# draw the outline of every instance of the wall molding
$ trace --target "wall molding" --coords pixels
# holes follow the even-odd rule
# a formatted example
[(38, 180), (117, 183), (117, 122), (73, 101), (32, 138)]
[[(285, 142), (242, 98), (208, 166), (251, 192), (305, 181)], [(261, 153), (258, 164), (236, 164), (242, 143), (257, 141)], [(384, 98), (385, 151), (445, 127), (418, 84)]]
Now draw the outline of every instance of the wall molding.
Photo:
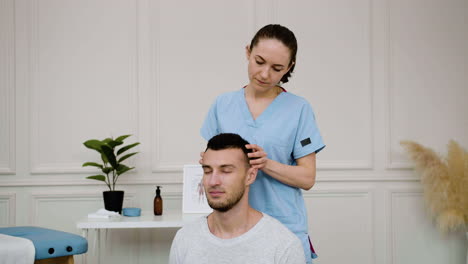
[[(375, 120), (376, 118), (374, 109), (375, 101), (374, 91), (376, 85), (375, 80), (376, 70), (374, 66), (375, 57), (374, 50), (373, 27), (374, 29), (373, 8), (373, 0), (364, 0), (362, 1), (367, 8), (367, 19), (363, 22), (364, 26), (362, 30), (364, 36), (368, 39), (362, 42), (367, 44), (367, 49), (363, 51), (368, 57), (362, 60), (367, 64), (361, 68), (366, 70), (367, 75), (363, 74), (362, 82), (367, 86), (362, 89), (368, 95), (368, 99), (365, 103), (368, 110), (369, 115), (365, 122), (368, 124), (368, 130), (369, 136), (368, 140), (369, 144), (364, 148), (368, 157), (363, 159), (355, 160), (350, 159), (346, 160), (318, 160), (317, 165), (317, 171), (328, 170), (373, 170), (375, 166), (375, 143), (376, 133), (375, 128), (376, 124)], [(280, 0), (268, 0), (272, 15), (269, 17), (274, 18), (273, 22), (281, 22), (281, 11)], [(290, 5), (292, 4), (286, 1), (281, 1), (286, 5)], [(324, 151), (328, 150), (326, 147)]]
[(156, 135), (151, 137), (151, 148), (152, 172), (166, 172), (175, 170), (173, 167), (161, 166), (159, 156), (160, 158), (159, 147), (161, 141), (158, 129), (160, 126), (160, 115), (161, 111), (159, 107), (161, 98), (160, 92), (161, 88), (160, 78), (161, 74), (161, 67), (160, 60), (161, 48), (160, 37), (161, 33), (160, 12), (160, 2), (159, 0), (150, 5), (152, 10), (157, 10), (157, 15), (151, 16), (151, 31), (154, 33), (151, 38), (151, 46), (154, 47), (150, 52), (151, 56), (150, 66), (151, 78), (150, 82), (152, 87), (155, 87), (153, 96), (156, 103), (153, 105), (151, 113), (151, 135)]
[(7, 210), (7, 217), (8, 221), (7, 226), (15, 226), (16, 224), (16, 194), (14, 193), (0, 193), (0, 203), (6, 203), (8, 209)]
[[(372, 12), (372, 0), (366, 0), (368, 8), (368, 19), (366, 28), (368, 48), (367, 52), (368, 56), (367, 67), (367, 71), (370, 77), (366, 80), (369, 99), (367, 102), (370, 114), (368, 119), (370, 139), (369, 140), (368, 153), (369, 159), (365, 160), (323, 160), (317, 163), (317, 170), (374, 170), (375, 145), (374, 140), (375, 136), (374, 125), (375, 127), (374, 114), (374, 95), (373, 97), (374, 77), (373, 60), (374, 60), (372, 32), (373, 25)], [(157, 59), (161, 53), (159, 39), (160, 30), (159, 25), (161, 24), (158, 20), (152, 24), (157, 25), (152, 31), (155, 37), (152, 41), (155, 55), (152, 56), (151, 69), (152, 75), (151, 79), (156, 91), (154, 97), (156, 97), (152, 112), (155, 116), (151, 118), (153, 122), (151, 126), (152, 131), (151, 135), (155, 135), (152, 139), (152, 173), (183, 172), (184, 162), (162, 162), (159, 157), (161, 156), (158, 147), (161, 141), (158, 130), (160, 126), (160, 113), (162, 112), (159, 108), (161, 98), (160, 91), (161, 86), (159, 82), (160, 70), (161, 65)], [(255, 0), (253, 3), (254, 17), (251, 21), (253, 22), (252, 28), (254, 29), (252, 35), (262, 26), (268, 23), (278, 23), (278, 18), (280, 17), (279, 0)], [(153, 9), (159, 10), (159, 0)]]
[[(30, 166), (32, 174), (51, 174), (74, 173), (88, 173), (81, 166), (84, 161), (71, 162), (67, 163), (45, 163), (40, 160), (41, 154), (40, 150), (45, 148), (41, 147), (40, 133), (41, 115), (41, 106), (39, 101), (35, 99), (37, 94), (40, 94), (41, 87), (39, 85), (40, 78), (39, 41), (39, 10), (38, 5), (42, 3), (40, 0), (28, 0), (27, 4), (29, 17), (28, 22), (28, 34), (29, 62), (27, 88), (29, 95), (29, 103), (30, 107), (29, 111), (30, 137)], [(128, 20), (128, 24), (135, 25), (132, 31), (135, 36), (134, 50), (130, 50), (128, 60), (129, 67), (128, 98), (127, 96), (131, 111), (131, 121), (135, 122), (130, 126), (136, 131), (132, 134), (139, 138), (139, 116), (138, 99), (139, 89), (138, 72), (139, 68), (138, 59), (139, 50), (138, 25), (138, 1), (134, 1), (134, 10), (129, 10)]]
[[(373, 165), (372, 158), (369, 160), (358, 160), (354, 161), (346, 160), (338, 161), (326, 160), (317, 162), (317, 171), (335, 170), (339, 171), (358, 170), (369, 170), (373, 169)], [(373, 148), (373, 144), (371, 144), (371, 149)]]
[(315, 190), (307, 192), (303, 192), (304, 200), (318, 198), (334, 198), (338, 197), (340, 198), (344, 197), (353, 198), (365, 198), (367, 201), (367, 205), (369, 208), (368, 216), (368, 220), (370, 224), (369, 231), (369, 243), (368, 247), (373, 251), (370, 255), (370, 259), (371, 263), (377, 263), (377, 256), (375, 251), (376, 237), (376, 232), (377, 232), (375, 220), (375, 189), (368, 187), (370, 188), (327, 188)]
[(394, 170), (409, 169), (414, 168), (409, 161), (395, 161), (392, 156), (392, 142), (394, 139), (394, 127), (395, 127), (392, 123), (393, 118), (394, 100), (394, 95), (393, 91), (394, 83), (394, 70), (392, 66), (393, 59), (392, 39), (393, 41), (392, 28), (392, 1), (385, 0), (386, 10), (385, 14), (386, 16), (385, 20), (386, 26), (385, 25), (387, 39), (385, 43), (386, 43), (386, 51), (384, 57), (386, 68), (385, 84), (386, 96), (387, 94), (386, 108), (385, 108), (387, 112), (385, 116), (386, 120), (386, 137), (385, 152), (387, 156), (386, 159), (387, 164), (386, 165), (387, 169)]
[[(319, 172), (315, 183), (354, 183), (352, 182), (363, 183), (400, 182), (420, 182), (420, 177), (412, 176), (405, 174), (399, 175), (389, 174), (385, 174), (381, 176), (377, 176), (371, 173), (359, 173), (357, 170), (356, 174), (351, 174), (347, 173), (346, 175), (334, 174), (322, 174)], [(4, 180), (0, 179), (0, 186), (7, 187), (47, 186), (101, 186), (103, 183), (86, 179), (82, 177), (78, 179), (50, 176), (39, 177), (39, 175), (34, 175), (34, 176), (15, 179)], [(154, 184), (175, 185), (179, 185), (183, 184), (183, 176), (181, 171), (181, 174), (170, 174), (147, 177), (139, 177), (137, 178), (132, 176), (127, 179), (123, 178), (119, 179), (118, 185), (141, 185)]]
[[(68, 193), (59, 192), (51, 193), (33, 193), (31, 196), (31, 207), (30, 222), (32, 225), (36, 224), (39, 216), (40, 203), (49, 202), (51, 201), (67, 203), (71, 202), (90, 201), (95, 201), (99, 202), (103, 201), (102, 192), (95, 191), (97, 192), (77, 192), (72, 194)], [(126, 191), (124, 197), (124, 202), (128, 204), (132, 205), (136, 199), (136, 193)]]
[(327, 188), (319, 189), (311, 191), (307, 191), (303, 192), (303, 196), (308, 198), (317, 197), (361, 197), (372, 198), (373, 194), (373, 189), (369, 188), (356, 188), (352, 187), (350, 188)]
[(395, 253), (395, 245), (396, 243), (394, 233), (395, 228), (393, 220), (394, 212), (393, 205), (394, 207), (394, 198), (399, 197), (415, 197), (413, 196), (423, 197), (423, 192), (422, 188), (407, 187), (405, 188), (392, 188), (388, 190), (386, 201), (386, 206), (388, 213), (387, 231), (386, 239), (387, 249), (388, 263), (393, 263), (396, 258)]
[[(161, 126), (161, 114), (162, 112), (160, 108), (162, 98), (161, 97), (161, 85), (160, 81), (161, 71), (161, 66), (159, 58), (162, 51), (160, 41), (161, 24), (159, 12), (160, 10), (160, 1), (158, 0), (150, 3), (150, 10), (158, 10), (151, 15), (151, 30), (152, 34), (151, 41), (151, 58), (150, 66), (151, 80), (151, 87), (154, 87), (151, 98), (154, 98), (154, 103), (151, 110), (151, 156), (152, 163), (151, 172), (156, 173), (183, 172), (183, 168), (187, 161), (165, 162), (161, 161), (160, 147), (158, 148), (162, 140), (160, 136), (161, 134), (158, 130)], [(258, 22), (259, 15), (257, 11), (258, 6), (262, 4), (257, 2), (271, 1), (269, 0), (259, 0), (251, 1), (245, 0), (245, 3), (252, 7), (248, 12), (249, 18), (247, 18), (251, 26), (246, 30), (252, 30), (252, 35), (256, 32), (257, 28), (255, 24)], [(270, 15), (274, 13), (269, 5), (265, 5), (269, 11), (266, 12)]]
[(367, 15), (368, 15), (366, 28), (367, 38), (368, 36), (367, 42), (368, 48), (367, 53), (368, 57), (367, 64), (367, 71), (369, 75), (367, 81), (367, 90), (369, 97), (368, 105), (367, 106), (369, 110), (369, 136), (370, 134), (368, 152), (369, 158), (368, 160), (356, 161), (349, 161), (345, 162), (341, 161), (335, 161), (326, 168), (329, 169), (339, 169), (343, 170), (364, 169), (372, 170), (374, 168), (375, 146), (375, 123), (375, 115), (374, 106), (375, 98), (374, 93), (375, 87), (374, 78), (375, 74), (374, 59), (374, 54), (373, 31), (374, 25), (372, 4), (373, 0), (367, 0), (367, 6), (368, 10)]
[[(374, 169), (375, 164), (375, 158), (376, 154), (375, 147), (376, 130), (375, 128), (376, 124), (375, 119), (375, 91), (376, 87), (375, 80), (376, 70), (374, 66), (374, 60), (375, 62), (373, 31), (375, 20), (374, 22), (373, 15), (373, 0), (367, 0), (368, 14), (367, 37), (368, 35), (368, 62), (367, 62), (369, 77), (368, 81), (369, 103), (368, 107), (370, 112), (369, 129), (370, 138), (369, 151), (369, 159), (365, 165), (366, 167), (363, 166), (362, 169), (367, 169), (371, 170)], [(374, 254), (373, 259), (375, 263), (375, 252)], [(348, 167), (348, 169), (352, 169), (352, 167)]]
[(9, 174), (15, 174), (16, 167), (15, 160), (16, 150), (15, 137), (16, 133), (15, 110), (15, 89), (16, 85), (15, 80), (16, 75), (15, 36), (15, 0), (5, 0), (0, 2), (0, 27), (2, 31), (2, 38), (0, 38), (0, 61), (2, 62), (0, 65), (0, 112), (6, 122), (6, 126), (2, 125), (0, 129), (2, 129), (5, 136), (1, 141), (5, 140), (2, 151), (6, 154), (6, 160), (0, 160), (0, 175)]

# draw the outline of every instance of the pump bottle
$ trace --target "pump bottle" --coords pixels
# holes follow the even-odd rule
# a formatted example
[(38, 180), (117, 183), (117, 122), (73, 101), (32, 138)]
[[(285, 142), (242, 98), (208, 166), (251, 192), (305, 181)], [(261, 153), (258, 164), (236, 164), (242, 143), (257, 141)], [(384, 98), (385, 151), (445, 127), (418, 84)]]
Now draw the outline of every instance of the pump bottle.
[(162, 198), (160, 194), (161, 192), (160, 187), (161, 189), (161, 186), (157, 186), (156, 193), (156, 195), (154, 199), (154, 215), (162, 215), (163, 211), (163, 202)]

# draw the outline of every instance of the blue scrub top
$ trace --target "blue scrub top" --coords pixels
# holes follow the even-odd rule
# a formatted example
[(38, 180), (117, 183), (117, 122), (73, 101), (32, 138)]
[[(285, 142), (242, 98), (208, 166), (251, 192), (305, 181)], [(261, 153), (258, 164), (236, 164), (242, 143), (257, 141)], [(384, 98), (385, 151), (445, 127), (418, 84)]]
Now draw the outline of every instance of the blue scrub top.
[[(303, 98), (287, 92), (281, 92), (257, 119), (253, 119), (245, 99), (244, 88), (237, 91), (229, 92), (218, 96), (209, 111), (200, 131), (202, 136), (207, 140), (220, 133), (236, 133), (252, 144), (256, 144), (263, 148), (270, 159), (289, 165), (296, 165), (296, 159), (321, 150), (325, 147), (321, 136), (316, 124), (313, 111), (309, 103)], [(249, 199), (250, 205), (257, 210), (272, 216), (279, 220), (300, 238), (306, 253), (306, 258), (309, 262), (311, 254), (308, 235), (307, 214), (301, 190), (278, 181), (259, 169), (256, 181), (250, 186)]]

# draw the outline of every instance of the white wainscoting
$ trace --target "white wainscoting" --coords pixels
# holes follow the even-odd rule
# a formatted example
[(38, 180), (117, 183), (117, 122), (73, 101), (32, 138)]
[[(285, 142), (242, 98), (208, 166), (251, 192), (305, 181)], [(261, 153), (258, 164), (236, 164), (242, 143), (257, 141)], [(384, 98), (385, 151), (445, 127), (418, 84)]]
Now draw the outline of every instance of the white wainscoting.
[[(422, 190), (410, 189), (394, 189), (389, 192), (390, 210), (389, 214), (391, 217), (389, 225), (389, 241), (388, 245), (391, 253), (390, 258), (392, 263), (400, 263), (404, 264), (417, 263), (463, 263), (467, 260), (464, 255), (455, 253), (456, 252), (463, 252), (466, 248), (465, 240), (463, 233), (455, 234), (442, 234), (434, 228), (434, 220), (432, 222), (428, 212), (424, 207)], [(421, 252), (427, 252), (423, 255)]]
[[(69, 194), (70, 193), (33, 193), (31, 196), (31, 224), (44, 227), (57, 228), (71, 232), (76, 232), (76, 224), (70, 219), (78, 219), (86, 217), (88, 213), (94, 212), (103, 207), (102, 193), (93, 192), (93, 193), (86, 192)], [(124, 203), (126, 207), (134, 207), (135, 193), (124, 192)], [(97, 209), (90, 211), (90, 208), (97, 208)]]
[(16, 205), (16, 195), (13, 193), (6, 193), (0, 192), (0, 227), (14, 226), (16, 221), (15, 222), (16, 210), (17, 206)]
[[(209, 107), (218, 94), (239, 89), (248, 82), (245, 48), (258, 28), (269, 23), (282, 23), (294, 31), (299, 43), (296, 71), (285, 89), (306, 98), (312, 104), (326, 147), (317, 157), (317, 182), (313, 189), (304, 193), (309, 216), (309, 230), (319, 257), (315, 262), (321, 264), (348, 263), (388, 264), (421, 263), (464, 263), (467, 243), (462, 234), (441, 235), (426, 211), (419, 179), (399, 142), (406, 139), (415, 140), (444, 155), (450, 138), (468, 148), (468, 97), (466, 63), (468, 59), (467, 2), (460, 0), (380, 0), (340, 1), (270, 0), (239, 1), (101, 0), (96, 1), (18, 0), (2, 0), (0, 8), (0, 226), (35, 225), (78, 233), (75, 222), (102, 207), (102, 192), (107, 189), (102, 183), (84, 178), (97, 172), (80, 166), (87, 161), (97, 161), (98, 155), (81, 144), (88, 139), (133, 134), (128, 143), (139, 141), (138, 154), (128, 161), (136, 170), (121, 177), (118, 187), (126, 192), (125, 207), (136, 206), (151, 213), (156, 186), (161, 184), (165, 209), (182, 209), (182, 165), (197, 163), (205, 142), (198, 133)], [(170, 246), (177, 229), (158, 230), (113, 230), (101, 246), (104, 263), (167, 263)], [(90, 247), (94, 246), (95, 235), (90, 233)], [(95, 263), (97, 258), (91, 254), (89, 263)], [(76, 263), (82, 263), (82, 256), (76, 256)]]
[(368, 189), (347, 189), (332, 189), (315, 191), (305, 194), (305, 199), (307, 206), (309, 218), (309, 230), (311, 239), (319, 256), (316, 263), (339, 263), (345, 261), (345, 258), (353, 259), (354, 263), (375, 263), (374, 249), (374, 216), (373, 197), (372, 190)]

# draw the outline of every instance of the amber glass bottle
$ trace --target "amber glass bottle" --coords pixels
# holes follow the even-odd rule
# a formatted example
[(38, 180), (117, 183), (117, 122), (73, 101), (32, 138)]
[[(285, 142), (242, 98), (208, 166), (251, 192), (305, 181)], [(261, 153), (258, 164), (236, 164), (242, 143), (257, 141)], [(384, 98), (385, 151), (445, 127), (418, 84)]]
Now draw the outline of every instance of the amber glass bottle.
[(154, 199), (154, 215), (162, 215), (163, 211), (163, 202), (162, 198), (160, 194), (161, 190), (159, 189), (162, 187), (158, 186), (157, 185), (156, 194), (156, 195)]

